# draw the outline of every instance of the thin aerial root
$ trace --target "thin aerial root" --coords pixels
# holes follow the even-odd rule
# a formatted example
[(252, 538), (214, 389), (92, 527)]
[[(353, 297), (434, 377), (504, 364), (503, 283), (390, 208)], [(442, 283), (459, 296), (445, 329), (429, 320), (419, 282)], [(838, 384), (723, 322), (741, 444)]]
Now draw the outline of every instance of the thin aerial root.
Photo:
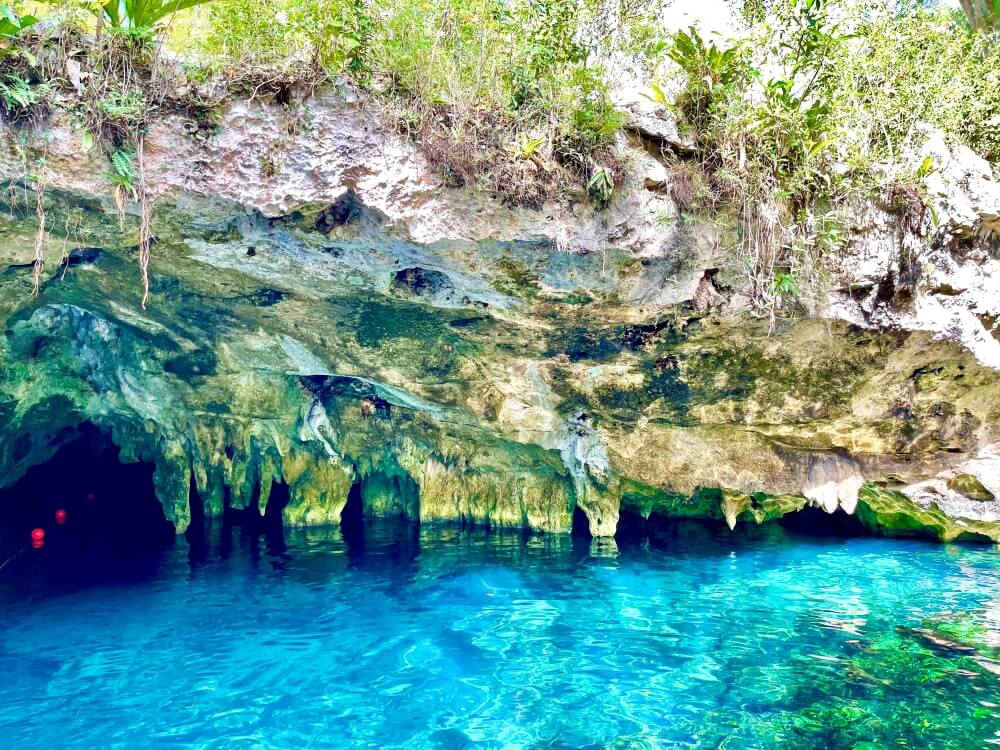
[(36, 196), (36, 213), (38, 224), (34, 245), (33, 282), (33, 288), (32, 297), (38, 297), (40, 290), (41, 277), (44, 270), (44, 252), (46, 236), (44, 202), (44, 178), (40, 175), (34, 182), (34, 188)]
[(139, 184), (138, 189), (140, 205), (139, 261), (140, 270), (143, 288), (143, 295), (141, 305), (143, 310), (145, 310), (149, 295), (149, 269), (151, 241), (151, 221), (148, 194), (146, 188), (144, 161), (144, 138), (140, 136), (137, 150), (139, 177)]

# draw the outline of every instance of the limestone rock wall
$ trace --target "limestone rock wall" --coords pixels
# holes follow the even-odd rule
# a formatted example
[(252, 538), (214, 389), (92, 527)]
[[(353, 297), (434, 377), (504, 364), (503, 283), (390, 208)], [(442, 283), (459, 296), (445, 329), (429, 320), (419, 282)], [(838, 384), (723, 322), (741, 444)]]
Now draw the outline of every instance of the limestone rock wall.
[[(960, 539), (1000, 539), (994, 454), (1000, 439), (1000, 376), (995, 361), (996, 185), (966, 153), (941, 166), (934, 227), (910, 223), (901, 231), (891, 210), (871, 206), (834, 274), (829, 300), (772, 331), (740, 307), (740, 286), (726, 249), (724, 226), (661, 220), (678, 212), (668, 194), (669, 171), (634, 143), (622, 143), (648, 175), (603, 213), (572, 196), (539, 212), (511, 208), (475, 191), (444, 188), (410, 145), (378, 130), (357, 103), (327, 93), (290, 109), (257, 103), (232, 105), (216, 137), (192, 138), (180, 120), (157, 122), (147, 137), (147, 180), (155, 189), (152, 299), (144, 311), (139, 304), (136, 206), (120, 228), (99, 155), (85, 153), (76, 131), (57, 117), (44, 134), (9, 131), (0, 167), (10, 184), (0, 220), (0, 483), (9, 487), (32, 466), (46, 461), (85, 421), (98, 426), (121, 448), (123, 460), (152, 461), (157, 494), (178, 531), (190, 523), (190, 488), (209, 516), (231, 508), (264, 513), (276, 486), (288, 487), (287, 524), (335, 524), (354, 492), (367, 514), (567, 532), (581, 512), (595, 537), (614, 534), (622, 514), (716, 518), (729, 524), (765, 522), (809, 505), (854, 513), (877, 531)], [(43, 169), (46, 261), (39, 297), (31, 296), (31, 264), (38, 225), (27, 175)], [(914, 262), (926, 270), (915, 282), (908, 275)]]

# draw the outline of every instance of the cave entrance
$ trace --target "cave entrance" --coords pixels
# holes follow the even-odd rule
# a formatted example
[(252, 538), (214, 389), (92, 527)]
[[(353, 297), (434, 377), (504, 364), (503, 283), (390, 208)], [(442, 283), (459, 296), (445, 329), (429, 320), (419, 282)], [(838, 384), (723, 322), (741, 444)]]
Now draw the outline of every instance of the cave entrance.
[(341, 514), (341, 531), (344, 540), (352, 551), (363, 551), (367, 537), (382, 542), (392, 539), (410, 539), (418, 532), (420, 513), (419, 486), (410, 476), (393, 471), (385, 472), (377, 471), (354, 481)]
[(347, 502), (341, 514), (341, 524), (344, 528), (362, 523), (366, 519), (388, 519), (418, 521), (420, 516), (419, 487), (411, 477), (395, 473), (375, 472), (354, 482), (349, 493)]
[(619, 511), (619, 518), (615, 535), (616, 539), (623, 540), (640, 540), (648, 536), (651, 528), (656, 524), (650, 519), (644, 518), (641, 513), (632, 507), (622, 506)]
[(571, 530), (572, 536), (587, 539), (591, 538), (589, 520), (586, 514), (579, 505), (575, 505), (573, 509)]
[(273, 480), (266, 505), (260, 508), (260, 487), (254, 487), (250, 503), (245, 508), (233, 508), (231, 504), (231, 491), (228, 486), (224, 488), (223, 511), (219, 517), (206, 515), (205, 506), (193, 475), (190, 480), (189, 495), (191, 522), (185, 535), (188, 543), (189, 561), (193, 569), (216, 559), (228, 559), (236, 551), (242, 551), (255, 566), (261, 562), (264, 552), (272, 558), (280, 558), (287, 550), (282, 513), (289, 503), (291, 496), (289, 485), (282, 480)]
[(348, 559), (351, 564), (372, 564), (364, 561), (376, 550), (380, 558), (393, 565), (400, 565), (408, 571), (420, 552), (420, 512), (419, 485), (408, 475), (391, 469), (385, 472), (378, 471), (356, 479), (349, 492), (347, 501), (342, 511), (340, 531), (345, 544)]
[(778, 524), (789, 532), (806, 536), (844, 538), (864, 536), (872, 536), (872, 531), (865, 526), (856, 515), (847, 513), (839, 507), (834, 513), (828, 513), (819, 507), (807, 506), (800, 510), (786, 515), (778, 520)]
[(264, 520), (267, 526), (280, 529), (282, 527), (284, 510), (288, 505), (290, 501), (290, 486), (283, 480), (281, 481), (272, 481), (272, 485), (268, 500), (263, 515)]
[(157, 557), (175, 538), (174, 527), (165, 518), (153, 486), (154, 465), (149, 463), (122, 463), (119, 459), (119, 450), (107, 435), (89, 422), (74, 430), (50, 460), (29, 470), (15, 485), (0, 491), (0, 553), (3, 559), (30, 543), (32, 529), (45, 530), (44, 545), (38, 551), (46, 564), (74, 575), (85, 575), (96, 567), (125, 558), (131, 560)]
[(351, 486), (346, 504), (341, 513), (341, 529), (345, 540), (361, 539), (363, 535), (364, 515), (364, 504), (362, 494), (362, 484), (359, 480)]

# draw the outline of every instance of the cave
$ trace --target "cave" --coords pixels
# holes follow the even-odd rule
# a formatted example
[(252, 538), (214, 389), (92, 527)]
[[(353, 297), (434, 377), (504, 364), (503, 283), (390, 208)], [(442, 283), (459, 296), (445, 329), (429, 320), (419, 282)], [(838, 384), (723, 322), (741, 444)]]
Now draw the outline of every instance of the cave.
[(391, 470), (387, 472), (376, 471), (355, 481), (349, 491), (347, 501), (341, 513), (341, 530), (344, 540), (353, 551), (363, 550), (366, 544), (366, 537), (371, 536), (383, 539), (401, 534), (403, 538), (408, 538), (418, 531), (420, 515), (419, 486), (410, 476)]
[(263, 514), (263, 519), (266, 525), (270, 527), (281, 527), (283, 523), (283, 512), (290, 501), (290, 486), (284, 481), (273, 481), (270, 493)]
[(652, 525), (651, 520), (643, 517), (641, 513), (633, 508), (623, 506), (620, 508), (618, 523), (616, 529), (616, 538), (625, 540), (632, 539), (640, 539), (647, 536)]
[(206, 515), (203, 501), (197, 489), (193, 475), (190, 482), (189, 497), (191, 521), (185, 535), (188, 546), (188, 559), (193, 569), (217, 559), (228, 559), (237, 551), (247, 555), (254, 565), (260, 563), (264, 552), (274, 561), (282, 556), (287, 548), (283, 523), (283, 511), (290, 501), (290, 487), (283, 481), (273, 481), (265, 506), (260, 509), (260, 490), (254, 487), (250, 504), (243, 508), (234, 508), (231, 503), (232, 493), (228, 487), (224, 488), (224, 507), (222, 515), (216, 518)]
[(349, 492), (347, 501), (341, 513), (341, 530), (346, 540), (353, 540), (363, 535), (364, 515), (364, 505), (362, 495), (362, 483), (358, 480), (352, 486)]
[(845, 538), (863, 536), (872, 536), (873, 532), (863, 524), (856, 515), (847, 513), (842, 509), (838, 508), (834, 513), (828, 513), (819, 507), (807, 506), (796, 512), (787, 514), (777, 521), (787, 531), (797, 534), (809, 536)]
[(393, 471), (376, 471), (355, 481), (348, 495), (347, 503), (341, 513), (341, 527), (361, 524), (365, 519), (390, 519), (418, 521), (420, 516), (419, 486), (410, 476)]
[(588, 516), (579, 505), (576, 505), (573, 510), (571, 530), (573, 536), (576, 537), (590, 538), (591, 536)]
[[(174, 527), (165, 517), (155, 494), (153, 479), (154, 465), (150, 463), (123, 463), (119, 458), (119, 449), (107, 435), (89, 422), (62, 436), (62, 444), (48, 461), (32, 468), (12, 486), (0, 491), (0, 554), (5, 560), (31, 546), (33, 529), (44, 529), (44, 541), (31, 551), (51, 569), (73, 577), (84, 577), (97, 573), (140, 573), (143, 566), (132, 566), (136, 560), (153, 560), (175, 541)], [(130, 561), (128, 566), (119, 565), (122, 560)]]

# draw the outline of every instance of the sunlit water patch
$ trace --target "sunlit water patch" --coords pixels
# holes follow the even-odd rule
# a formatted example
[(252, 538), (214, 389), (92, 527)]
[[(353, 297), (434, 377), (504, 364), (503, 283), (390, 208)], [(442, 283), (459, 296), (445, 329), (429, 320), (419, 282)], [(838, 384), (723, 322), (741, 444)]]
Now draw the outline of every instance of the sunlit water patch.
[(684, 524), (655, 539), (594, 547), (580, 539), (382, 526), (346, 542), (338, 530), (292, 533), (276, 540), (236, 529), (215, 530), (207, 546), (190, 547), (183, 539), (151, 561), (80, 566), (54, 548), (23, 553), (0, 573), (0, 748), (901, 748), (976, 748), (1000, 744), (1000, 558), (995, 550), (876, 539), (821, 539), (787, 536), (778, 529), (742, 536)]

